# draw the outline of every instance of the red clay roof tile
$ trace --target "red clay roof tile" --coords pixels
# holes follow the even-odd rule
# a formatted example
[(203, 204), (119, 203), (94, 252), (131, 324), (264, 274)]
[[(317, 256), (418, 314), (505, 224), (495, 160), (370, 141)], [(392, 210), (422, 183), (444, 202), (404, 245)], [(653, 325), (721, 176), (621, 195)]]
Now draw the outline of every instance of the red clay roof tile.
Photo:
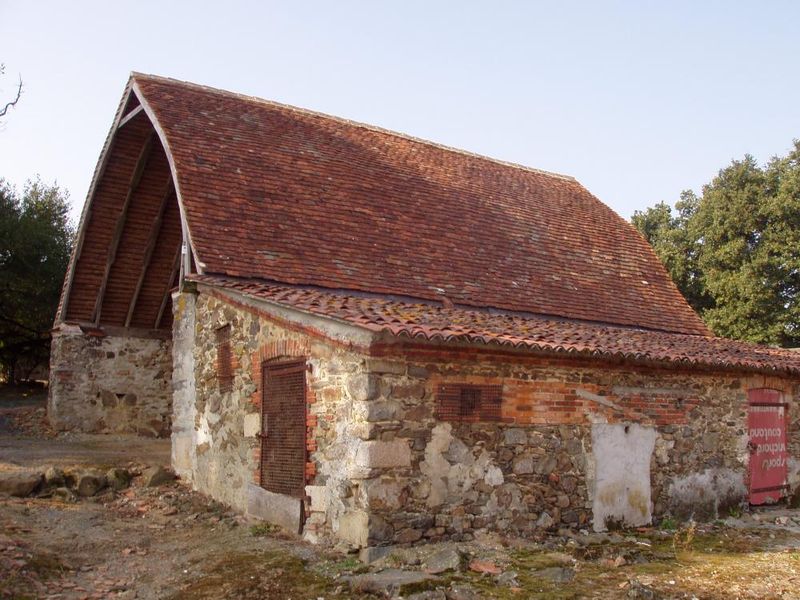
[(446, 342), (456, 341), (516, 347), (539, 351), (684, 365), (693, 367), (720, 368), (765, 372), (800, 374), (800, 353), (785, 349), (773, 348), (722, 338), (674, 333), (559, 319), (466, 307), (446, 308), (438, 303), (393, 299), (371, 295), (280, 285), (251, 280), (240, 280), (224, 277), (196, 275), (191, 277), (194, 281), (235, 291), (248, 296), (326, 317), (342, 320), (375, 332), (388, 332), (396, 336)]
[(172, 158), (193, 246), (204, 273), (439, 300), (442, 294), (457, 304), (519, 311), (708, 336), (708, 330), (684, 300), (645, 240), (627, 223), (573, 179), (505, 163), (371, 127), (270, 102), (167, 79), (135, 74), (133, 84), (161, 132)]

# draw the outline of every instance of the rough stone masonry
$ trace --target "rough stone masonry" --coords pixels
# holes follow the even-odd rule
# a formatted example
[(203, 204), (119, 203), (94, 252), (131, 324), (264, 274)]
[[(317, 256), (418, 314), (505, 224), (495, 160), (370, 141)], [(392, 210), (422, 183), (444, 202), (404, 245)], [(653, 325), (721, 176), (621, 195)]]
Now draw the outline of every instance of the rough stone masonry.
[[(199, 489), (226, 503), (300, 532), (310, 541), (343, 540), (355, 547), (434, 540), (470, 540), (478, 529), (528, 535), (542, 529), (565, 526), (600, 529), (644, 524), (661, 515), (713, 517), (747, 499), (747, 389), (769, 385), (792, 399), (794, 391), (787, 380), (718, 372), (681, 371), (620, 364), (601, 365), (580, 360), (417, 344), (384, 345), (380, 357), (361, 350), (347, 327), (323, 337), (308, 316), (277, 315), (276, 308), (210, 291), (175, 299), (175, 467)], [(261, 364), (286, 357), (304, 357), (308, 363), (306, 488), (304, 498), (286, 498), (259, 488)], [(448, 383), (499, 385), (502, 390), (500, 422), (456, 423), (437, 419), (437, 389)], [(235, 373), (230, 392), (217, 386), (215, 329), (230, 324)], [(794, 456), (798, 449), (797, 410), (792, 402), (789, 435)], [(798, 484), (798, 468), (793, 460), (790, 471), (792, 487)]]
[(159, 337), (110, 336), (101, 329), (84, 330), (78, 325), (61, 324), (52, 334), (50, 367), (51, 373), (48, 403), (48, 417), (53, 427), (63, 431), (134, 433), (147, 436), (165, 437), (170, 433), (172, 410), (172, 371), (171, 340), (167, 335)]

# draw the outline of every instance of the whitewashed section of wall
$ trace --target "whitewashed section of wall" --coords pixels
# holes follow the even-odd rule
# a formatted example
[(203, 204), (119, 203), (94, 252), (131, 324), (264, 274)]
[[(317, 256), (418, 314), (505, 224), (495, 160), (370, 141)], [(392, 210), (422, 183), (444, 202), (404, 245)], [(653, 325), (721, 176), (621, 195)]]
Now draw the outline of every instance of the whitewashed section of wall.
[(173, 395), (172, 440), (172, 466), (178, 476), (187, 481), (192, 481), (196, 466), (195, 396), (196, 392), (194, 352), (196, 319), (196, 295), (189, 293), (174, 293), (172, 297), (173, 314), (172, 377)]

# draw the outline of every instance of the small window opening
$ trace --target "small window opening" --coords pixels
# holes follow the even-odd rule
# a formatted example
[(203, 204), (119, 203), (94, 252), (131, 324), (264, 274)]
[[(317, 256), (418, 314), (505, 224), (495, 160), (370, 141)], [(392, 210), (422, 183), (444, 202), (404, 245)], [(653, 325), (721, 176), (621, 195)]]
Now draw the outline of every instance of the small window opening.
[(437, 418), (443, 421), (469, 423), (501, 420), (501, 411), (502, 387), (497, 385), (450, 384), (444, 384), (439, 387), (437, 398)]
[(230, 323), (216, 329), (217, 361), (217, 378), (218, 388), (220, 392), (228, 392), (232, 389), (233, 379), (233, 360), (230, 337), (231, 331)]

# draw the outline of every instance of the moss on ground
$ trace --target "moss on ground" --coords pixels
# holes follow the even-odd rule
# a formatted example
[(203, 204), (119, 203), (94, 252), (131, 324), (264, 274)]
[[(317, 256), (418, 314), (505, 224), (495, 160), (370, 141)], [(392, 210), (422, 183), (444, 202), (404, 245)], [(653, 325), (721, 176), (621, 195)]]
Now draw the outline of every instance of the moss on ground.
[(315, 572), (301, 559), (286, 552), (233, 553), (222, 558), (215, 564), (205, 566), (203, 575), (188, 582), (179, 592), (169, 597), (173, 600), (217, 600), (221, 598), (261, 599), (315, 598), (319, 597), (332, 598), (348, 598), (353, 597), (346, 586), (336, 585), (334, 581)]

